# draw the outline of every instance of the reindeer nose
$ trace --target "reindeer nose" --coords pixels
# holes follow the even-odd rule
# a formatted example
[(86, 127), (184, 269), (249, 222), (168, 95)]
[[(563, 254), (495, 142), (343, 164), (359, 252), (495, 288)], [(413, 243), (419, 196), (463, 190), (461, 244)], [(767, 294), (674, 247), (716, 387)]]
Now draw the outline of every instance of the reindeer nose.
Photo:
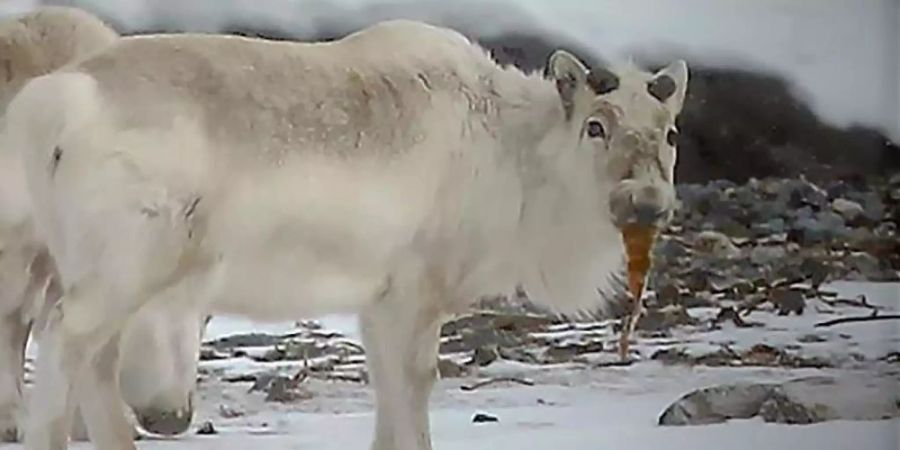
[(136, 412), (136, 417), (143, 428), (147, 431), (156, 434), (168, 436), (173, 436), (187, 431), (192, 421), (193, 415), (193, 408), (189, 406), (182, 409), (171, 411), (152, 410), (148, 411)]
[(636, 187), (631, 183), (627, 183), (612, 192), (610, 196), (610, 211), (613, 217), (613, 221), (618, 225), (635, 224), (646, 226), (656, 226), (667, 217), (669, 211), (663, 195), (653, 186)]
[(642, 202), (634, 205), (633, 216), (633, 221), (639, 225), (648, 226), (654, 225), (662, 219), (665, 215), (666, 211), (658, 205), (652, 203)]

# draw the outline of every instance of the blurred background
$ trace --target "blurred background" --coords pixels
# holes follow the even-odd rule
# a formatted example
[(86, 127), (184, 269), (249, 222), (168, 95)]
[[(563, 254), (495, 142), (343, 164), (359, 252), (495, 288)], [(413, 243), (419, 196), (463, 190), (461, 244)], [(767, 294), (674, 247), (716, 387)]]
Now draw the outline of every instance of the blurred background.
[(502, 61), (528, 68), (540, 67), (554, 47), (570, 48), (591, 62), (629, 58), (649, 67), (661, 66), (673, 58), (686, 58), (691, 70), (690, 97), (680, 121), (681, 137), (677, 180), (682, 183), (726, 179), (743, 183), (750, 177), (794, 177), (803, 173), (809, 180), (850, 179), (888, 174), (900, 168), (900, 7), (898, 0), (679, 0), (586, 1), (572, 0), (459, 0), (455, 1), (361, 0), (0, 0), (0, 14), (22, 13), (42, 4), (78, 6), (96, 13), (124, 34), (179, 31), (225, 32), (281, 39), (333, 39), (382, 19), (402, 17), (449, 25), (482, 42)]

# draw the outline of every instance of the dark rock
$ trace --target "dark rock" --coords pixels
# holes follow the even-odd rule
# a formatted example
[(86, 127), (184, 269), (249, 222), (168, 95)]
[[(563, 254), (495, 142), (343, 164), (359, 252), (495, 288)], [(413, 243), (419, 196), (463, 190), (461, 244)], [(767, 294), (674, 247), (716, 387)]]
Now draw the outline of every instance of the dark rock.
[(658, 361), (664, 364), (674, 365), (675, 364), (688, 364), (692, 363), (693, 359), (688, 353), (683, 350), (672, 348), (658, 350), (651, 355), (651, 360)]
[(673, 260), (689, 256), (688, 250), (683, 242), (677, 239), (663, 237), (655, 247), (654, 249), (654, 253), (657, 258), (664, 258)]
[(762, 327), (764, 324), (757, 322), (745, 321), (733, 307), (722, 307), (714, 320), (717, 323), (730, 323), (740, 328)]
[(292, 340), (285, 343), (282, 351), (284, 360), (302, 360), (320, 357), (333, 352), (334, 349), (330, 349), (325, 345), (316, 341), (306, 340), (299, 341), (297, 340)]
[(230, 383), (248, 383), (246, 382), (256, 383), (259, 379), (259, 377), (255, 375), (245, 374), (240, 374), (238, 375), (223, 377), (223, 381)]
[(723, 423), (730, 419), (748, 419), (757, 415), (761, 406), (771, 395), (773, 385), (751, 384), (737, 384), (702, 388), (687, 394), (668, 407), (660, 416), (658, 420), (659, 425), (670, 426), (697, 425)]
[(468, 375), (468, 369), (464, 366), (457, 363), (449, 359), (444, 358), (440, 358), (438, 362), (438, 370), (441, 378), (459, 378)]
[(499, 358), (496, 348), (488, 347), (477, 347), (474, 351), (470, 360), (466, 364), (471, 366), (472, 365), (482, 367), (488, 366)]
[(543, 356), (545, 361), (552, 363), (566, 362), (570, 362), (578, 356), (591, 353), (595, 353), (603, 351), (603, 345), (601, 341), (595, 341), (583, 343), (571, 343), (563, 345), (552, 345), (546, 349)]
[(864, 208), (859, 203), (842, 198), (838, 198), (833, 201), (831, 205), (833, 210), (841, 216), (847, 222), (853, 222), (857, 218), (864, 213)]
[(697, 292), (692, 295), (685, 295), (681, 296), (680, 301), (677, 305), (686, 308), (697, 308), (712, 307), (716, 305), (711, 293), (707, 291), (702, 292)]
[(636, 327), (637, 330), (648, 331), (652, 332), (659, 331), (664, 331), (674, 327), (686, 325), (695, 325), (699, 322), (688, 313), (686, 309), (682, 307), (668, 307), (656, 310), (649, 310), (639, 318)]
[(862, 216), (871, 223), (878, 223), (883, 219), (884, 215), (885, 206), (878, 194), (874, 192), (857, 192), (849, 196), (853, 200), (859, 203), (863, 208)]
[(201, 425), (197, 430), (196, 435), (214, 435), (218, 434), (218, 432), (211, 421), (204, 421)]
[(256, 347), (273, 346), (281, 341), (281, 337), (262, 333), (251, 333), (247, 334), (238, 334), (220, 338), (208, 343), (217, 349), (231, 349), (241, 347)]
[(267, 351), (263, 354), (252, 359), (259, 362), (272, 362), (281, 361), (285, 360), (285, 353), (282, 349), (278, 348), (274, 348)]
[(778, 288), (769, 291), (770, 301), (774, 304), (779, 315), (788, 315), (792, 313), (796, 315), (802, 315), (806, 306), (806, 300), (803, 291), (797, 289), (783, 288)]
[(816, 343), (827, 342), (827, 338), (816, 334), (808, 334), (802, 336), (798, 338), (798, 342), (805, 343)]
[(700, 233), (696, 235), (692, 246), (694, 251), (704, 254), (726, 259), (735, 257), (740, 253), (739, 249), (734, 245), (729, 237), (723, 233), (715, 231), (709, 230)]
[(767, 422), (789, 424), (808, 424), (831, 420), (881, 420), (897, 417), (900, 413), (896, 391), (897, 376), (852, 376), (841, 378), (815, 376), (791, 380), (780, 384), (768, 383), (746, 383), (712, 386), (693, 391), (685, 395), (664, 410), (659, 419), (660, 425), (698, 425), (724, 422), (730, 419), (746, 419), (758, 416)]
[(273, 402), (288, 403), (300, 400), (307, 400), (313, 397), (311, 392), (304, 390), (298, 386), (298, 382), (290, 378), (279, 376), (275, 376), (268, 385), (267, 394), (265, 398), (266, 402)]
[(214, 348), (202, 347), (200, 350), (199, 357), (200, 361), (209, 361), (229, 359), (229, 355), (218, 351)]
[(879, 259), (869, 253), (861, 252), (855, 252), (846, 256), (844, 260), (845, 265), (850, 269), (860, 274), (863, 280), (874, 280), (879, 278), (881, 269)]
[(681, 304), (681, 292), (677, 285), (671, 283), (670, 283), (655, 287), (656, 291), (656, 297), (658, 305), (664, 306), (667, 305), (677, 305)]
[(495, 416), (489, 414), (483, 413), (477, 413), (473, 416), (472, 421), (474, 423), (492, 423), (499, 422), (499, 418)]
[(220, 417), (227, 419), (232, 419), (245, 416), (246, 414), (245, 412), (237, 410), (229, 406), (225, 405), (219, 405), (219, 413)]
[(783, 246), (755, 246), (750, 252), (749, 256), (751, 263), (759, 265), (767, 265), (784, 258), (788, 252)]
[(536, 353), (525, 348), (498, 348), (498, 355), (505, 360), (514, 361), (525, 364), (530, 364), (534, 365), (541, 364), (544, 361), (535, 354)]
[(763, 402), (759, 409), (759, 415), (766, 422), (789, 424), (810, 424), (824, 420), (818, 416), (815, 411), (808, 408), (804, 405), (793, 401), (778, 390), (774, 390), (769, 398)]

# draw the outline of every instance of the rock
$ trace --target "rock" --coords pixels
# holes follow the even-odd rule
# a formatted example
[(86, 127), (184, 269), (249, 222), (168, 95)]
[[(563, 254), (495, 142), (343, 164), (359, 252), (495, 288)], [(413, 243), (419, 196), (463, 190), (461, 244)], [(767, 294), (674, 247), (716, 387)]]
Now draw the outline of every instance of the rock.
[(280, 348), (275, 348), (268, 350), (260, 356), (252, 357), (253, 360), (259, 362), (273, 362), (282, 361), (286, 359), (284, 350)]
[(656, 304), (661, 306), (670, 305), (675, 305), (680, 304), (681, 291), (677, 285), (672, 282), (668, 281), (663, 284), (654, 286), (656, 297)]
[(198, 429), (196, 433), (198, 435), (214, 435), (219, 434), (211, 421), (204, 421)]
[(829, 278), (830, 268), (826, 262), (819, 258), (815, 257), (808, 257), (803, 259), (799, 266), (795, 266), (799, 273), (801, 279), (808, 280), (812, 287), (816, 289)]
[(833, 210), (844, 218), (845, 221), (852, 222), (861, 215), (862, 215), (864, 211), (863, 206), (856, 202), (842, 198), (836, 198), (831, 205)]
[(784, 357), (784, 352), (774, 347), (764, 344), (755, 344), (750, 350), (745, 353), (741, 359), (744, 365), (757, 366), (771, 366), (778, 365)]
[(665, 409), (659, 418), (659, 425), (699, 425), (725, 422), (729, 419), (747, 419), (758, 416), (766, 422), (788, 424), (808, 424), (831, 420), (883, 420), (900, 416), (900, 397), (896, 388), (899, 379), (895, 375), (850, 375), (839, 378), (817, 376), (794, 379), (783, 383), (745, 383), (713, 386), (696, 390), (685, 395)]
[(797, 289), (783, 288), (777, 288), (769, 291), (769, 299), (774, 304), (779, 315), (788, 315), (792, 313), (796, 315), (802, 315), (806, 305), (805, 297), (803, 291)]
[(251, 333), (247, 334), (240, 334), (223, 337), (215, 340), (209, 344), (218, 349), (230, 349), (240, 347), (258, 347), (273, 346), (277, 344), (281, 341), (281, 337), (262, 333)]
[(816, 334), (807, 334), (798, 338), (798, 342), (803, 343), (818, 343), (827, 342), (827, 338)]
[(199, 357), (200, 361), (209, 361), (229, 359), (229, 355), (216, 350), (215, 348), (210, 348), (205, 346), (200, 349)]
[(881, 269), (879, 260), (874, 256), (868, 253), (862, 252), (854, 252), (844, 257), (844, 262), (848, 268), (855, 271), (861, 275), (863, 280), (871, 280), (879, 278)]
[(758, 414), (766, 422), (789, 424), (809, 424), (822, 421), (822, 419), (814, 410), (794, 401), (776, 389), (772, 393), (769, 398), (761, 404)]
[(740, 250), (734, 245), (728, 236), (720, 232), (708, 230), (700, 233), (695, 237), (693, 244), (694, 251), (719, 258), (726, 259), (734, 258), (740, 254)]
[(655, 352), (651, 355), (651, 360), (658, 361), (662, 363), (671, 365), (676, 364), (689, 364), (694, 360), (686, 351), (672, 348), (668, 348), (666, 349), (662, 349)]
[(497, 360), (499, 356), (496, 348), (486, 346), (482, 347), (479, 347), (475, 349), (470, 360), (465, 364), (470, 365), (473, 365), (481, 367), (485, 367)]
[(888, 180), (888, 185), (892, 187), (900, 187), (900, 172), (897, 172), (890, 176)]
[(307, 400), (313, 397), (311, 393), (300, 388), (295, 380), (282, 376), (276, 376), (269, 385), (265, 400), (268, 402), (273, 402), (288, 403), (300, 400)]
[(863, 207), (863, 217), (872, 223), (878, 223), (883, 219), (885, 207), (881, 199), (877, 193), (873, 192), (868, 192), (864, 193), (860, 193), (857, 199)]
[(449, 359), (444, 358), (440, 358), (438, 362), (438, 370), (441, 378), (459, 378), (468, 375), (468, 369), (464, 366), (457, 363)]
[(311, 340), (292, 340), (287, 342), (283, 346), (283, 359), (301, 361), (308, 359), (317, 358), (333, 352), (325, 344)]
[(441, 335), (446, 338), (441, 343), (440, 350), (442, 354), (451, 353), (466, 352), (485, 347), (517, 347), (530, 342), (529, 333), (539, 331), (557, 323), (557, 319), (531, 314), (513, 314), (486, 312), (480, 312), (474, 314), (466, 315), (446, 323), (442, 328)]
[(637, 330), (647, 331), (651, 332), (664, 331), (674, 327), (685, 325), (695, 325), (699, 322), (688, 313), (684, 307), (676, 306), (671, 306), (655, 310), (647, 310), (639, 319), (636, 326)]
[(707, 424), (723, 423), (730, 419), (748, 419), (757, 415), (762, 404), (770, 397), (774, 385), (758, 384), (737, 384), (703, 388), (687, 394), (668, 407), (659, 417), (658, 424), (664, 426), (702, 425)]
[(219, 413), (220, 417), (227, 419), (231, 419), (241, 417), (242, 417), (246, 414), (242, 411), (237, 410), (227, 405), (223, 404), (219, 406)]
[(581, 355), (591, 353), (595, 353), (603, 351), (603, 346), (602, 341), (593, 341), (584, 343), (571, 343), (563, 345), (552, 345), (545, 350), (543, 356), (545, 361), (552, 363), (569, 362)]
[(685, 245), (681, 240), (668, 237), (662, 237), (654, 249), (655, 257), (665, 259), (674, 260), (689, 256), (689, 253)]
[(841, 217), (833, 212), (821, 212), (812, 217), (805, 217), (799, 218), (791, 225), (791, 229), (789, 233), (789, 239), (798, 243), (802, 246), (812, 246), (818, 244), (830, 242), (836, 238), (848, 235), (849, 233)]
[[(264, 391), (268, 391), (269, 387), (276, 378), (281, 376), (273, 372), (268, 373), (262, 373), (255, 375), (246, 375), (231, 378), (234, 380), (240, 380), (246, 381), (248, 376), (253, 383), (248, 392)], [(233, 381), (238, 382), (240, 381)]]
[[(897, 389), (900, 378), (897, 373), (891, 374), (870, 373), (859, 375), (846, 375), (838, 377), (822, 376), (813, 376), (794, 379), (781, 384), (778, 391), (791, 403), (803, 406), (809, 413), (809, 417), (819, 421), (842, 420), (854, 421), (863, 420), (883, 420), (900, 416), (900, 393)], [(781, 417), (785, 420), (798, 417), (785, 410)], [(799, 418), (803, 418), (802, 413)]]
[(686, 273), (682, 274), (685, 286), (689, 291), (698, 292), (706, 291), (710, 290), (710, 279), (712, 275), (707, 267), (696, 267), (691, 269)]
[(753, 264), (762, 265), (768, 265), (775, 261), (782, 259), (786, 256), (787, 252), (785, 248), (781, 246), (763, 246), (759, 245), (752, 248), (749, 255), (750, 260)]
[(722, 307), (714, 320), (717, 323), (731, 323), (740, 328), (763, 327), (763, 323), (744, 320), (733, 307)]
[[(818, 368), (833, 367), (833, 363), (822, 358), (813, 356), (808, 357), (795, 354), (764, 344), (757, 344), (747, 350), (739, 353), (727, 347), (714, 351), (697, 355), (692, 355), (679, 350), (670, 349), (657, 351), (651, 358), (665, 363), (672, 364), (704, 365), (713, 367), (730, 366), (749, 366), (803, 368)], [(751, 327), (759, 326), (751, 322), (744, 325)], [(721, 319), (728, 320), (727, 313)]]
[(474, 423), (492, 423), (499, 422), (499, 418), (495, 416), (489, 414), (483, 413), (477, 413), (473, 416), (472, 421)]

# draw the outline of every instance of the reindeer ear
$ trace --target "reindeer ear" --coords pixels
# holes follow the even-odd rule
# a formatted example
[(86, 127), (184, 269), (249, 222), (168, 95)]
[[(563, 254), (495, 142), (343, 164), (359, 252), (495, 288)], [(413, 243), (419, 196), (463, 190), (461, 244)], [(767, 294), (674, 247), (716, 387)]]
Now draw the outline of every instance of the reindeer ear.
[(557, 50), (551, 56), (548, 63), (547, 72), (550, 78), (554, 80), (564, 108), (567, 119), (571, 118), (575, 107), (575, 97), (578, 90), (584, 86), (587, 78), (588, 70), (586, 66), (573, 55), (566, 51), (562, 50)]
[(688, 71), (686, 62), (682, 60), (677, 60), (666, 67), (658, 71), (648, 83), (647, 88), (648, 92), (655, 98), (666, 105), (669, 109), (676, 113), (680, 111), (686, 94), (688, 79)]

